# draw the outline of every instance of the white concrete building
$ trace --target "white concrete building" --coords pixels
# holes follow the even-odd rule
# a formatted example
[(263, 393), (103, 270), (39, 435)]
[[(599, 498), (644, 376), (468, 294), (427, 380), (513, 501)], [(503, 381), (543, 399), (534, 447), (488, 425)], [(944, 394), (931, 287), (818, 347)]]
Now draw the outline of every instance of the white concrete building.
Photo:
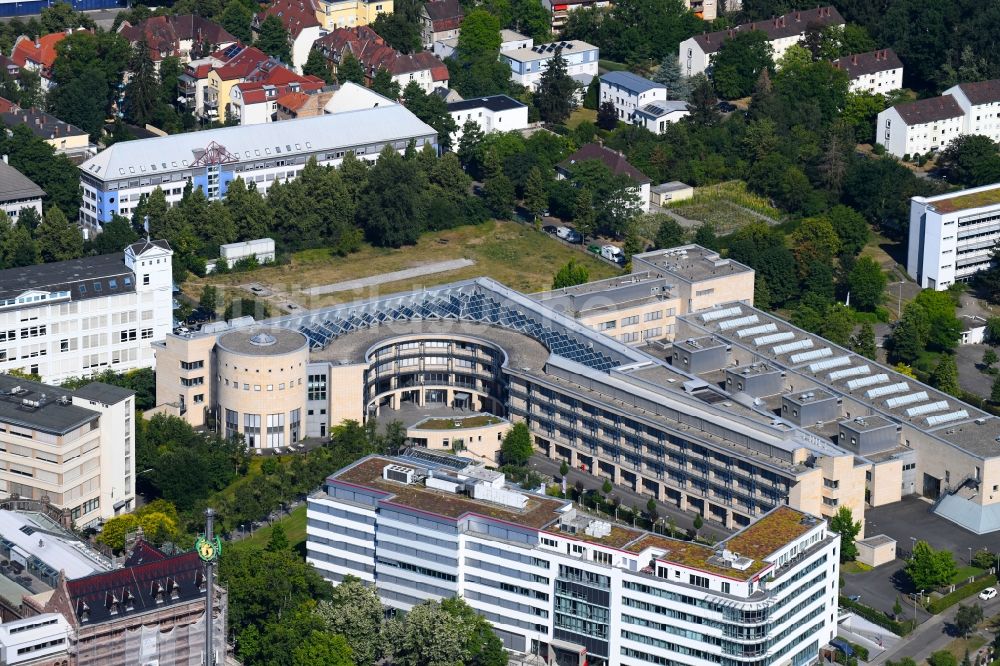
[(963, 133), (984, 135), (995, 141), (1000, 141), (1000, 80), (989, 80), (978, 82), (960, 84), (946, 90), (943, 94), (952, 96), (964, 114)]
[(826, 7), (794, 11), (776, 18), (736, 26), (730, 29), (697, 35), (681, 42), (679, 46), (679, 60), (682, 72), (685, 76), (692, 76), (710, 69), (712, 56), (719, 51), (724, 42), (742, 32), (761, 31), (767, 34), (773, 52), (772, 57), (777, 63), (789, 48), (800, 41), (807, 29), (814, 26), (820, 28), (844, 25), (844, 20), (833, 6)]
[(165, 241), (140, 241), (125, 249), (124, 254), (111, 254), (0, 271), (0, 373), (15, 369), (39, 375), (46, 382), (58, 382), (68, 378), (85, 376), (108, 369), (123, 371), (154, 366), (154, 354), (149, 344), (154, 340), (162, 340), (172, 325), (172, 295), (171, 250)]
[(226, 262), (228, 267), (232, 268), (238, 261), (252, 257), (260, 263), (273, 262), (275, 258), (275, 242), (271, 237), (229, 244), (220, 246), (220, 259)]
[(42, 199), (46, 194), (41, 188), (13, 167), (12, 168), (5, 159), (0, 162), (0, 210), (4, 211), (12, 223), (16, 223), (20, 212), (26, 208), (33, 208), (41, 218), (42, 212)]
[(375, 585), (384, 605), (404, 611), (423, 601), (461, 596), (490, 623), (509, 651), (540, 655), (548, 663), (623, 666), (627, 664), (682, 664), (693, 666), (728, 663), (737, 655), (761, 666), (816, 664), (820, 651), (836, 634), (839, 537), (822, 520), (782, 505), (714, 547), (673, 539), (587, 516), (568, 501), (528, 493), (506, 484), (503, 474), (452, 456), (420, 450), (420, 457), (368, 457), (336, 473), (308, 500), (307, 561), (333, 583), (351, 574)]
[(72, 644), (72, 630), (66, 619), (60, 613), (47, 613), (0, 624), (0, 663), (10, 666), (17, 666), (47, 663), (59, 664), (69, 657)]
[(633, 124), (643, 127), (656, 134), (663, 134), (669, 125), (689, 115), (688, 103), (680, 100), (666, 100), (649, 103), (637, 109), (634, 113)]
[(964, 133), (965, 115), (951, 94), (938, 97), (925, 99), (896, 105), (885, 110), (878, 114), (876, 124), (876, 142), (884, 146), (889, 154), (900, 158), (906, 155), (922, 155), (932, 151), (943, 149), (954, 139)]
[(612, 71), (601, 76), (600, 81), (599, 103), (603, 104), (609, 101), (613, 103), (619, 120), (631, 124), (640, 124), (635, 122), (635, 112), (642, 107), (654, 102), (667, 100), (666, 87), (627, 71)]
[[(521, 49), (529, 49), (534, 46), (534, 42), (533, 38), (523, 35), (515, 31), (507, 29), (500, 30), (501, 40), (500, 51), (507, 51)], [(457, 48), (458, 40), (458, 36), (445, 39), (440, 39), (434, 42), (432, 49), (433, 54), (442, 60), (452, 56)]]
[(528, 128), (528, 106), (506, 95), (495, 95), (490, 97), (474, 98), (448, 104), (448, 110), (459, 129), (452, 135), (452, 147), (456, 149), (462, 136), (465, 123), (469, 121), (475, 122), (483, 133), (515, 131)]
[(73, 522), (81, 528), (135, 508), (134, 395), (131, 391), (96, 382), (72, 391), (0, 374), (0, 444), (0, 500), (14, 496), (30, 500), (46, 500), (56, 507), (70, 511)]
[(599, 47), (577, 40), (571, 40), (500, 52), (499, 59), (511, 68), (511, 80), (534, 91), (549, 63), (559, 49), (566, 63), (567, 73), (572, 77), (592, 77), (598, 75)]
[(903, 64), (892, 49), (881, 49), (876, 51), (845, 56), (832, 61), (833, 66), (846, 72), (849, 77), (849, 91), (854, 92), (885, 93), (903, 88)]
[(1000, 183), (931, 197), (912, 197), (911, 202), (907, 269), (908, 273), (915, 277), (921, 287), (942, 290), (956, 282), (967, 282), (976, 272), (990, 267), (995, 244), (1000, 237)]

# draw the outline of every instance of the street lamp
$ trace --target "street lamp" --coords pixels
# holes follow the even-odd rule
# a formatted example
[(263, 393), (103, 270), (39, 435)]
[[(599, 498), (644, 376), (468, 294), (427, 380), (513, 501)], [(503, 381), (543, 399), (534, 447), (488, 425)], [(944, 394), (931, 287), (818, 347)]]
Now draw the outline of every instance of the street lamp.
[(897, 315), (897, 319), (901, 318), (902, 291), (902, 287), (905, 281), (900, 281), (898, 284), (899, 289), (898, 292)]
[(968, 547), (969, 555), (969, 563), (971, 566), (972, 562), (972, 547)]

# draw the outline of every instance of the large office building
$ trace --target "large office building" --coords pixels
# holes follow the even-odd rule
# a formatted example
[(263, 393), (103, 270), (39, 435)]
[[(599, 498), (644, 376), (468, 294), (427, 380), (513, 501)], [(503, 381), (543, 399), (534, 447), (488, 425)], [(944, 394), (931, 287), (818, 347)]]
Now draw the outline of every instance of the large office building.
[(17, 497), (29, 500), (46, 501), (59, 508), (69, 510), (71, 518), (78, 526), (85, 527), (135, 508), (134, 395), (131, 391), (96, 382), (71, 391), (0, 374), (0, 499)]
[(374, 160), (387, 145), (403, 153), (412, 140), (418, 149), (427, 144), (437, 146), (437, 133), (400, 104), (389, 103), (375, 107), (321, 116), (256, 125), (230, 127), (117, 143), (104, 150), (80, 166), (83, 201), (80, 211), (80, 222), (96, 228), (110, 221), (115, 214), (129, 217), (142, 197), (158, 187), (163, 190), (169, 204), (180, 202), (186, 184), (202, 189), (210, 200), (223, 198), (231, 181), (236, 178), (255, 183), (257, 190), (265, 193), (271, 184), (296, 178), (312, 157), (321, 165), (339, 165), (348, 151), (363, 159)]
[(604, 665), (675, 664), (698, 666), (712, 664), (799, 665), (816, 663), (820, 648), (835, 636), (839, 539), (822, 520), (787, 507), (777, 507), (750, 526), (713, 546), (672, 539), (586, 516), (565, 500), (533, 494), (506, 485), (503, 474), (452, 456), (419, 452), (416, 456), (368, 457), (328, 477), (323, 489), (308, 499), (307, 560), (332, 582), (351, 574), (375, 585), (384, 604), (404, 611), (426, 599), (446, 599), (460, 594), (478, 613), (488, 619), (508, 649), (542, 656), (547, 663)]
[(16, 370), (38, 375), (46, 382), (58, 382), (73, 377), (87, 376), (110, 368), (119, 371), (153, 367), (155, 359), (150, 342), (162, 339), (172, 326), (172, 251), (165, 241), (141, 241), (126, 247), (123, 253), (95, 256), (0, 271), (0, 372)]
[(957, 282), (968, 282), (976, 272), (989, 268), (993, 259), (994, 248), (1000, 236), (1000, 183), (929, 197), (916, 196), (911, 199), (907, 267), (908, 273), (915, 277), (920, 287), (942, 290)]

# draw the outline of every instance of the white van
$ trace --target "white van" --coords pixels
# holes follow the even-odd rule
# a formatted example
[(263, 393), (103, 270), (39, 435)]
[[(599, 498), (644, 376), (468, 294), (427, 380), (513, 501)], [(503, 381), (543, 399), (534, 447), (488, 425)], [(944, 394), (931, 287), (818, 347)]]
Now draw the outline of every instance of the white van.
[(560, 238), (565, 240), (571, 235), (572, 229), (568, 227), (564, 226), (559, 226), (556, 230), (556, 236)]
[(601, 256), (606, 259), (613, 261), (620, 264), (624, 262), (624, 256), (622, 251), (619, 247), (611, 245), (605, 245), (601, 247)]

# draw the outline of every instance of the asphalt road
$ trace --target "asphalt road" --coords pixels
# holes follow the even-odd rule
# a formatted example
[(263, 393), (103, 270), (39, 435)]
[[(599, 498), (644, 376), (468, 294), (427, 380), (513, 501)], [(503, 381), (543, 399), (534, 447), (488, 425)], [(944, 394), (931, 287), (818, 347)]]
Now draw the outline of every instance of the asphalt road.
[[(658, 509), (659, 515), (672, 518), (678, 528), (689, 530), (693, 529), (694, 514), (681, 511), (675, 505), (658, 502)], [(641, 494), (619, 485), (615, 485), (611, 495), (619, 497), (625, 506), (637, 506), (644, 510), (649, 499), (648, 495)], [(571, 468), (567, 475), (568, 486), (573, 486), (579, 480), (587, 490), (598, 490), (603, 486), (604, 479)], [(558, 478), (561, 462), (547, 458), (541, 455), (534, 455), (529, 462), (530, 467), (542, 474)], [(705, 520), (699, 534), (706, 536), (710, 535), (718, 540), (730, 536), (732, 532), (721, 526)]]

